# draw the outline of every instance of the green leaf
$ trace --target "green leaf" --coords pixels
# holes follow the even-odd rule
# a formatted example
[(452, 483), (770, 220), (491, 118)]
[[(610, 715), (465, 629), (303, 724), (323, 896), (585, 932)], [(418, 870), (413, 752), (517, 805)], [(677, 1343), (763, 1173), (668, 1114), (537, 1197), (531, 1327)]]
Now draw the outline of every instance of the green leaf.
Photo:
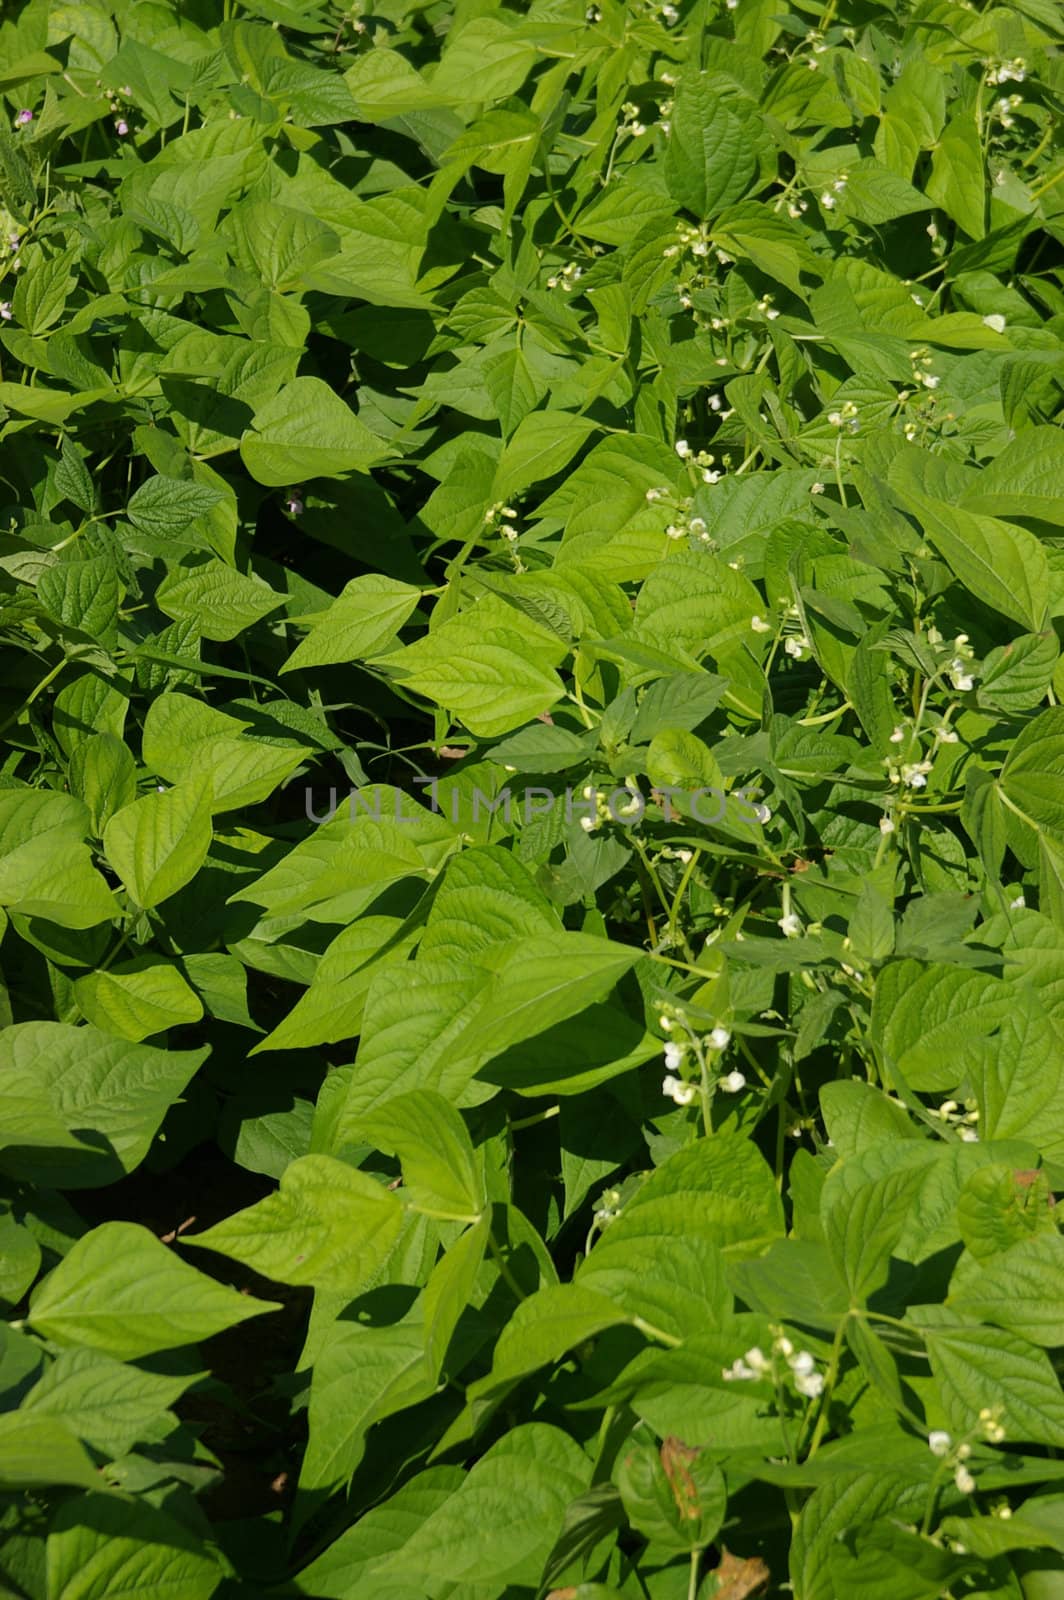
[(665, 155), (664, 172), (670, 194), (680, 205), (704, 221), (741, 198), (751, 187), (758, 168), (748, 128), (713, 86), (708, 73), (685, 77), (677, 90)]
[(311, 668), (339, 662), (348, 663), (377, 654), (395, 635), (412, 613), (420, 597), (420, 590), (377, 573), (351, 580), (328, 609), (312, 621), (311, 630), (284, 665), (283, 671)]
[(981, 140), (975, 117), (970, 111), (960, 111), (949, 120), (934, 150), (926, 194), (939, 206), (973, 239), (983, 239), (985, 231), (986, 181)]
[(0, 1211), (0, 1300), (13, 1306), (18, 1303), (37, 1275), (41, 1260), (40, 1246), (30, 1231), (19, 1223), (7, 1209)]
[(1009, 1014), (1010, 995), (1000, 982), (983, 973), (941, 965), (924, 966), (914, 961), (904, 961), (887, 966), (876, 980), (872, 1032), (879, 1039), (886, 1067), (899, 1073), (901, 1084), (919, 1091), (945, 1091), (955, 1088), (963, 1075), (963, 1058), (959, 1052), (966, 1042), (985, 1036)]
[(213, 1250), (242, 1262), (260, 1274), (286, 1282), (335, 1289), (352, 1297), (371, 1282), (391, 1252), (403, 1222), (400, 1199), (376, 1180), (327, 1155), (306, 1155), (287, 1165), (277, 1191), (199, 1234), (184, 1238), (184, 1244)]
[(106, 971), (90, 973), (75, 982), (74, 992), (78, 1005), (90, 1022), (123, 1038), (138, 1041), (169, 1028), (198, 1021), (203, 1015), (203, 1004), (175, 966), (164, 959), (146, 956), (113, 967)]
[(907, 488), (903, 500), (921, 520), (928, 537), (958, 580), (978, 600), (1036, 633), (1045, 626), (1050, 583), (1048, 563), (1044, 547), (1035, 536), (1019, 526), (956, 507)]
[(210, 779), (191, 780), (163, 793), (150, 794), (121, 809), (106, 825), (103, 837), (105, 854), (136, 903), (147, 909), (168, 899), (193, 879), (207, 857), (212, 835), (211, 825), (212, 793)]
[(465, 1123), (451, 1104), (435, 1091), (421, 1089), (397, 1096), (363, 1122), (363, 1134), (379, 1148), (399, 1156), (410, 1205), (431, 1215), (447, 1214), (476, 1222), (486, 1203), (482, 1165), (476, 1157)]
[(88, 636), (107, 646), (113, 646), (117, 640), (119, 589), (118, 576), (113, 563), (108, 558), (101, 556), (87, 559), (62, 562), (45, 570), (38, 583), (38, 593), (49, 614), (64, 627)]
[(162, 1376), (119, 1362), (96, 1350), (76, 1348), (62, 1351), (22, 1401), (22, 1414), (60, 1419), (73, 1434), (115, 1458), (127, 1453), (137, 1441), (153, 1437), (161, 1417), (193, 1380), (191, 1376)]
[(176, 1101), (208, 1054), (209, 1046), (193, 1051), (167, 1051), (122, 1040), (91, 1026), (73, 1026), (56, 1022), (26, 1022), (0, 1031), (0, 1103), (3, 1107), (0, 1164), (8, 1172), (52, 1187), (81, 1188), (112, 1182), (140, 1165), (170, 1105)]
[(297, 377), (256, 410), (250, 427), (240, 438), (240, 455), (254, 481), (273, 487), (295, 484), (311, 478), (341, 476), (352, 471), (366, 472), (393, 453), (385, 441), (374, 435), (328, 384), (315, 377)]
[(506, 732), (550, 708), (562, 694), (561, 683), (554, 670), (568, 652), (565, 643), (496, 598), (487, 596), (472, 608), (442, 623), (422, 639), (380, 659), (379, 663), (404, 687), (423, 694), (458, 717), (474, 735), (490, 737)]
[(377, 1422), (433, 1393), (434, 1384), (426, 1369), (424, 1329), (415, 1321), (375, 1327), (342, 1319), (332, 1325), (314, 1363), (309, 1405), (309, 1443), (300, 1474), (300, 1490), (330, 1490), (349, 1481), (363, 1456), (369, 1429)]
[(192, 1268), (139, 1224), (108, 1221), (86, 1233), (35, 1290), (30, 1302), (29, 1323), (39, 1334), (62, 1345), (82, 1344), (122, 1360), (130, 1360), (204, 1339), (277, 1307), (226, 1287)]
[(1064, 1239), (1052, 1234), (1040, 1234), (1016, 1245), (967, 1279), (951, 1303), (958, 1312), (991, 1322), (1036, 1344), (1051, 1348), (1064, 1342)]
[(96, 1588), (107, 1595), (136, 1594), (139, 1600), (173, 1600), (178, 1593), (182, 1600), (209, 1600), (222, 1580), (222, 1567), (203, 1547), (203, 1541), (185, 1523), (142, 1500), (131, 1503), (123, 1498), (91, 1494), (66, 1501), (56, 1514), (47, 1541), (48, 1594), (56, 1600), (82, 1600)]
[(846, 1161), (829, 1175), (822, 1190), (821, 1211), (824, 1234), (839, 1273), (847, 1282), (855, 1305), (860, 1305), (887, 1281), (890, 1257), (908, 1222), (910, 1209), (925, 1178), (925, 1161), (932, 1153), (919, 1145), (907, 1143), (898, 1150), (912, 1157), (912, 1163), (880, 1177), (867, 1175), (858, 1160)]
[(127, 746), (115, 735), (103, 732), (85, 740), (76, 746), (70, 762), (70, 789), (87, 805), (93, 831), (98, 837), (106, 824), (115, 813), (136, 800), (136, 764)]
[(429, 1377), (435, 1381), (444, 1365), (451, 1340), (461, 1317), (471, 1303), (476, 1280), (488, 1245), (491, 1226), (491, 1217), (486, 1213), (476, 1225), (466, 1230), (434, 1266), (423, 1293), (425, 1359)]
[(727, 1500), (725, 1480), (710, 1451), (701, 1451), (670, 1437), (659, 1448), (647, 1441), (638, 1441), (623, 1453), (616, 1469), (617, 1482), (630, 1525), (663, 1550), (684, 1553), (702, 1550), (713, 1540), (724, 1519)]
[(964, 1316), (943, 1307), (928, 1306), (913, 1315), (926, 1344), (939, 1397), (951, 1431), (960, 1436), (980, 1430), (980, 1411), (998, 1412), (1008, 1438), (1059, 1447), (1064, 1439), (1064, 1394), (1046, 1352), (1013, 1333), (964, 1321)]
[(73, 1433), (57, 1418), (25, 1411), (0, 1415), (0, 1483), (7, 1492), (13, 1489), (38, 1489), (54, 1485), (65, 1485), (93, 1489), (99, 1484), (99, 1475), (90, 1458)]
[(558, 1429), (542, 1423), (525, 1423), (511, 1430), (476, 1462), (456, 1493), (420, 1525), (401, 1550), (381, 1560), (374, 1569), (384, 1581), (401, 1575), (422, 1583), (433, 1600), (451, 1583), (538, 1586), (548, 1554), (562, 1525), (568, 1503), (588, 1487), (591, 1464), (572, 1440)]
[(999, 793), (1012, 812), (1033, 829), (1043, 828), (1057, 838), (1064, 838), (1064, 794), (1060, 781), (1064, 773), (1064, 706), (1048, 708), (1024, 727), (1012, 745), (1001, 771)]
[(160, 475), (147, 479), (136, 491), (128, 502), (126, 513), (134, 527), (157, 538), (175, 538), (183, 535), (223, 499), (222, 491), (209, 484)]
[(194, 621), (205, 638), (224, 641), (234, 638), (280, 606), (284, 600), (267, 587), (218, 560), (208, 560), (190, 568), (173, 566), (156, 591), (156, 602), (163, 613), (176, 621)]

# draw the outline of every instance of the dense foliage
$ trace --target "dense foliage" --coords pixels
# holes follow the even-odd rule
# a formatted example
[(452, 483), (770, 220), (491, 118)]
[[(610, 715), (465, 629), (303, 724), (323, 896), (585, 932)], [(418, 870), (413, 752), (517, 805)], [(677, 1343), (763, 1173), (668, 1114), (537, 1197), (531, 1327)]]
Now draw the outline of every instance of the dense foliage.
[(191, 1600), (270, 1593), (351, 1600), (732, 1600), (787, 1591), (800, 1600), (1058, 1600), (1064, 1593), (1064, 1255), (1053, 1191), (1064, 1186), (1064, 355), (1063, 15), (1056, 0), (675, 0), (329, 4), (320, 0), (8, 0), (0, 30), (0, 725), (0, 1299), (0, 1590), (21, 1600)]

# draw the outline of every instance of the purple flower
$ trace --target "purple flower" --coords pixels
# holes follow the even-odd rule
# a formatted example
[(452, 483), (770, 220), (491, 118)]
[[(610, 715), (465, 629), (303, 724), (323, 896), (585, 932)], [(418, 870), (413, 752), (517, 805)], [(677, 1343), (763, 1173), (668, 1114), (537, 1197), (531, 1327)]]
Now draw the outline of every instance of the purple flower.
[(124, 136), (128, 134), (129, 130), (129, 126), (125, 119), (120, 119), (116, 120), (115, 127), (116, 131), (119, 136)]
[(27, 125), (33, 121), (34, 115), (33, 111), (29, 109), (22, 109), (16, 115), (15, 122), (17, 126), (23, 126)]
[(298, 517), (302, 515), (305, 509), (305, 504), (303, 500), (296, 491), (291, 491), (285, 501), (285, 506), (290, 515), (294, 517)]

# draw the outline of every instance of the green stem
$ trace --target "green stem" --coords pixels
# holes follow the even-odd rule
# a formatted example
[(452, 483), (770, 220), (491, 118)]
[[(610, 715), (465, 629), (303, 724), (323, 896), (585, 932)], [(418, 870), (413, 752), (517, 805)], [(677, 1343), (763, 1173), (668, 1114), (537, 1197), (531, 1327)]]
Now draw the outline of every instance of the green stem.
[(850, 1312), (840, 1322), (837, 1328), (829, 1361), (820, 1407), (806, 1459), (808, 1461), (815, 1455), (822, 1441), (828, 1425), (830, 1406), (838, 1376), (846, 1325)]
[(506, 1260), (493, 1234), (489, 1232), (488, 1241), (489, 1250), (498, 1267), (500, 1275), (517, 1300), (522, 1303), (527, 1297), (514, 1277)]
[(65, 658), (55, 665), (35, 687), (21, 706), (0, 725), (0, 733), (4, 733), (11, 724), (15, 723), (44, 690), (59, 674), (67, 664), (69, 658)]

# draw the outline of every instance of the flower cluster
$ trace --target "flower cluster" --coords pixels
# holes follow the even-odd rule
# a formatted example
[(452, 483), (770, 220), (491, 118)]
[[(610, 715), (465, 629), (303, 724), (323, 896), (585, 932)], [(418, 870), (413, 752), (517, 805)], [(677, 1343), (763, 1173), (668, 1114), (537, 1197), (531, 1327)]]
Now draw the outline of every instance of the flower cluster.
[(716, 469), (714, 456), (704, 451), (694, 451), (687, 440), (681, 439), (675, 443), (676, 454), (692, 468), (697, 469), (703, 482), (710, 485), (717, 483), (722, 475), (722, 470)]
[(618, 1218), (621, 1212), (622, 1197), (619, 1188), (611, 1188), (604, 1191), (600, 1198), (598, 1206), (593, 1214), (594, 1222), (600, 1230), (606, 1227)]
[(1015, 125), (1015, 117), (1011, 114), (1023, 104), (1023, 96), (1015, 94), (999, 97), (991, 111), (1004, 129), (1012, 129)]
[(930, 1115), (941, 1121), (947, 1126), (956, 1129), (961, 1140), (965, 1142), (978, 1142), (978, 1135), (973, 1124), (978, 1123), (980, 1115), (979, 1110), (973, 1107), (971, 1101), (965, 1101), (963, 1107), (955, 1100), (947, 1099), (936, 1108), (930, 1108)]
[(825, 210), (830, 211), (834, 209), (837, 203), (836, 196), (844, 191), (848, 182), (847, 176), (843, 174), (832, 182), (831, 188), (822, 192), (819, 197), (820, 206)]
[[(720, 333), (727, 325), (727, 319), (712, 312), (704, 312), (695, 306), (694, 295), (704, 291), (715, 291), (716, 286), (709, 270), (710, 257), (714, 257), (720, 266), (732, 265), (733, 258), (710, 242), (707, 225), (695, 226), (682, 221), (677, 224), (674, 240), (664, 247), (662, 253), (664, 259), (677, 261), (679, 276), (676, 288), (682, 310), (693, 311), (696, 326)], [(672, 107), (670, 102), (661, 107), (665, 120), (662, 125), (667, 133), (667, 120)]]
[(1007, 61), (988, 60), (983, 63), (986, 70), (985, 82), (991, 86), (996, 86), (1009, 81), (1022, 82), (1026, 79), (1026, 61), (1020, 56)]
[(815, 1358), (806, 1350), (795, 1350), (792, 1342), (781, 1332), (776, 1334), (769, 1357), (757, 1345), (748, 1350), (729, 1367), (721, 1370), (724, 1381), (749, 1381), (767, 1378), (775, 1382), (788, 1370), (798, 1394), (807, 1399), (816, 1399), (823, 1393), (825, 1382), (823, 1375), (816, 1370)]
[(571, 293), (576, 283), (583, 275), (583, 268), (578, 263), (567, 263), (556, 273), (547, 278), (547, 288), (552, 289), (560, 289), (565, 293)]
[(847, 399), (840, 408), (829, 413), (827, 419), (832, 426), (841, 430), (845, 429), (851, 432), (857, 432), (860, 426), (858, 408), (854, 402)]
[[(661, 1092), (681, 1108), (690, 1105), (698, 1095), (701, 1082), (707, 1082), (714, 1077), (717, 1059), (728, 1049), (732, 1038), (730, 1030), (722, 1024), (715, 1025), (708, 1034), (701, 1036), (692, 1029), (682, 1011), (664, 1008), (658, 1022), (661, 1030), (670, 1036), (664, 1046), (664, 1063), (666, 1070)], [(746, 1086), (746, 1076), (735, 1068), (731, 1072), (715, 1076), (716, 1086), (728, 1093), (738, 1093)], [(685, 1078), (684, 1073), (693, 1067), (698, 1069), (698, 1079)]]
[(484, 525), (498, 532), (500, 536), (511, 544), (517, 541), (519, 533), (512, 520), (519, 514), (516, 508), (498, 502), (489, 507), (484, 516)]
[[(928, 1436), (928, 1446), (932, 1454), (941, 1460), (948, 1461), (953, 1468), (955, 1486), (961, 1494), (973, 1494), (977, 1484), (967, 1464), (973, 1450), (968, 1438), (956, 1444), (946, 1430), (932, 1430)], [(979, 1433), (987, 1443), (999, 1444), (1005, 1441), (1006, 1431), (1001, 1420), (1003, 1413), (1002, 1407), (983, 1407), (979, 1412), (978, 1429), (969, 1434), (969, 1439)], [(996, 1514), (1001, 1515), (1006, 1514), (999, 1509)]]

